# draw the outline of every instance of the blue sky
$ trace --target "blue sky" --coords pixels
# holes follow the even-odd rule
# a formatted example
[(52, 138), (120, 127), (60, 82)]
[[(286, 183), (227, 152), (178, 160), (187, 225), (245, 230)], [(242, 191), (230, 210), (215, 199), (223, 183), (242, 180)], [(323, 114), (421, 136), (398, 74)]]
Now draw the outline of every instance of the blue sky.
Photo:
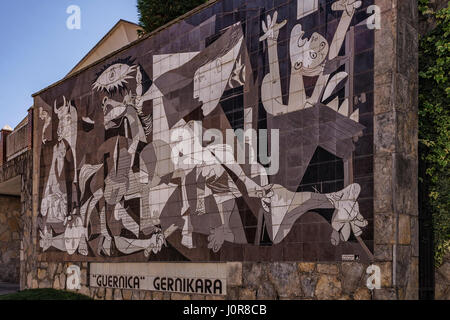
[[(1, 1), (0, 10), (0, 129), (7, 124), (14, 128), (25, 116), (28, 109), (33, 103), (32, 94), (63, 78), (114, 25), (120, 19), (138, 23), (136, 0), (32, 0), (15, 0), (13, 1)], [(78, 5), (81, 10), (81, 30), (70, 30), (65, 26), (69, 15), (65, 12), (70, 5)]]

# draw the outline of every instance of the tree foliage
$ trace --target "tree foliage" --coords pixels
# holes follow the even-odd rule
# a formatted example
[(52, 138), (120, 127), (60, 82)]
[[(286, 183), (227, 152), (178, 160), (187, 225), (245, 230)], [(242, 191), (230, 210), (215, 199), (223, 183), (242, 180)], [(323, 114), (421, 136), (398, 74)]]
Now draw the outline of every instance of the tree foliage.
[(450, 94), (450, 83), (449, 79), (450, 69), (450, 4), (445, 8), (435, 12), (430, 5), (428, 0), (419, 0), (419, 10), (422, 15), (431, 16), (436, 22), (436, 27), (429, 33), (420, 37), (419, 61), (420, 65), (419, 80), (419, 124), (420, 158), (421, 164), (425, 169), (421, 177), (422, 182), (429, 187), (426, 202), (428, 209), (432, 211), (435, 239), (435, 251), (436, 265), (440, 264), (444, 255), (450, 248), (450, 114), (449, 102)]
[(138, 0), (137, 5), (139, 16), (139, 22), (145, 33), (149, 33), (184, 14), (207, 1), (207, 0), (157, 0)]

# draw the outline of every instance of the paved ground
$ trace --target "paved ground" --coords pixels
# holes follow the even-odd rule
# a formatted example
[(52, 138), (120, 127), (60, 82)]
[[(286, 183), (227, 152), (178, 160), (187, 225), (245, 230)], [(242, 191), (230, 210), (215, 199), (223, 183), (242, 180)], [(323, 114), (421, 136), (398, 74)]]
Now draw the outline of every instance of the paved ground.
[(19, 292), (19, 286), (18, 284), (14, 284), (8, 283), (0, 282), (0, 295), (3, 295), (17, 292), (18, 290)]

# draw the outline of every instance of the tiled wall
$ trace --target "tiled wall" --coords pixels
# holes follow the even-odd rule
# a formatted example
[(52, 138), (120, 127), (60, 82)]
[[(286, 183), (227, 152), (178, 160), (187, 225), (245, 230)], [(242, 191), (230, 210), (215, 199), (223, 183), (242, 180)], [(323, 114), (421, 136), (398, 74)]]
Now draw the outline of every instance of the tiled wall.
[[(50, 259), (84, 260), (118, 258), (134, 261), (177, 261), (187, 259), (193, 261), (279, 261), (340, 261), (343, 254), (353, 254), (363, 261), (370, 261), (373, 248), (373, 149), (374, 32), (367, 27), (367, 8), (373, 1), (350, 3), (339, 1), (318, 1), (316, 6), (301, 9), (304, 1), (219, 1), (204, 9), (38, 95), (35, 107), (40, 111), (39, 132), (39, 225), (41, 250)], [(267, 143), (261, 145), (272, 153), (272, 165), (266, 165), (263, 150), (257, 154), (257, 163), (239, 163), (238, 153), (243, 141), (238, 132), (230, 134), (233, 139), (214, 143), (187, 138), (195, 123), (204, 131), (214, 129), (226, 138), (226, 130), (256, 130), (260, 144), (267, 129)], [(223, 163), (223, 156), (231, 156), (233, 163)], [(173, 137), (183, 131), (181, 141)], [(167, 239), (168, 246), (160, 246)]]
[[(254, 284), (244, 283), (231, 291), (238, 298), (252, 297), (263, 298), (266, 291), (274, 293), (272, 298), (281, 297), (291, 289), (283, 286), (273, 274), (286, 273), (298, 280), (307, 295), (291, 293), (287, 297), (400, 299), (415, 297), (417, 290), (417, 197), (406, 197), (416, 192), (414, 169), (416, 136), (413, 57), (406, 56), (405, 46), (414, 47), (410, 26), (416, 7), (414, 1), (375, 1), (381, 10), (382, 29), (374, 31), (367, 28), (368, 8), (374, 1), (332, 1), (318, 0), (317, 11), (299, 12), (299, 1), (224, 1), (211, 2), (201, 10), (64, 81), (35, 95), (35, 118), (34, 179), (34, 239), (41, 267), (71, 262), (88, 268), (88, 262), (198, 261), (244, 261), (249, 277), (255, 268), (262, 268)], [(218, 152), (232, 144), (215, 145), (203, 140), (197, 150), (202, 157), (213, 156), (211, 165), (179, 161), (195, 157), (182, 142), (195, 143), (180, 133), (191, 133), (197, 120), (203, 129), (269, 129), (269, 154), (276, 149), (270, 139), (277, 136), (271, 129), (279, 129), (279, 170), (265, 178), (261, 155), (254, 166), (216, 163)], [(383, 273), (382, 289), (368, 295), (364, 288), (364, 270), (371, 261), (379, 265)], [(27, 287), (39, 286), (38, 267), (29, 266)], [(274, 16), (276, 11), (279, 30), (265, 32)], [(113, 291), (95, 293), (93, 288), (85, 288), (86, 293), (112, 298)], [(410, 130), (402, 131), (397, 116), (405, 116)], [(340, 261), (345, 253), (361, 260), (347, 264)], [(363, 270), (354, 280), (346, 271), (350, 267)], [(411, 85), (399, 89), (399, 85), (409, 71)], [(42, 270), (43, 286), (53, 286), (52, 282)], [(176, 298), (152, 293), (139, 298)], [(406, 145), (410, 146), (408, 154), (396, 153)], [(313, 262), (302, 270), (297, 262)], [(284, 261), (278, 269), (276, 261)], [(293, 270), (290, 261), (297, 261)]]

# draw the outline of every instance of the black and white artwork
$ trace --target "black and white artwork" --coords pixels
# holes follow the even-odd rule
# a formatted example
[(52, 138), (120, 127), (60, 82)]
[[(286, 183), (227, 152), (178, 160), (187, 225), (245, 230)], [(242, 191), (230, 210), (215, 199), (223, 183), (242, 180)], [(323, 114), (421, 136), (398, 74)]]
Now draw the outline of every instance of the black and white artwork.
[[(365, 24), (370, 15), (364, 11), (371, 1), (338, 0), (332, 1), (291, 1), (280, 7), (270, 8), (264, 1), (235, 1), (224, 0), (173, 26), (166, 33), (181, 35), (172, 39), (162, 34), (147, 38), (130, 48), (39, 96), (40, 110), (40, 168), (39, 245), (43, 253), (68, 255), (78, 259), (119, 258), (141, 260), (237, 260), (272, 259), (266, 255), (283, 260), (338, 259), (339, 254), (354, 253), (370, 258), (371, 236), (364, 238), (371, 225), (370, 191), (373, 175), (366, 163), (372, 154), (371, 125), (365, 120), (371, 113), (371, 33)], [(359, 74), (365, 72), (367, 89), (355, 83)], [(357, 65), (358, 54), (365, 56), (364, 71)]]

